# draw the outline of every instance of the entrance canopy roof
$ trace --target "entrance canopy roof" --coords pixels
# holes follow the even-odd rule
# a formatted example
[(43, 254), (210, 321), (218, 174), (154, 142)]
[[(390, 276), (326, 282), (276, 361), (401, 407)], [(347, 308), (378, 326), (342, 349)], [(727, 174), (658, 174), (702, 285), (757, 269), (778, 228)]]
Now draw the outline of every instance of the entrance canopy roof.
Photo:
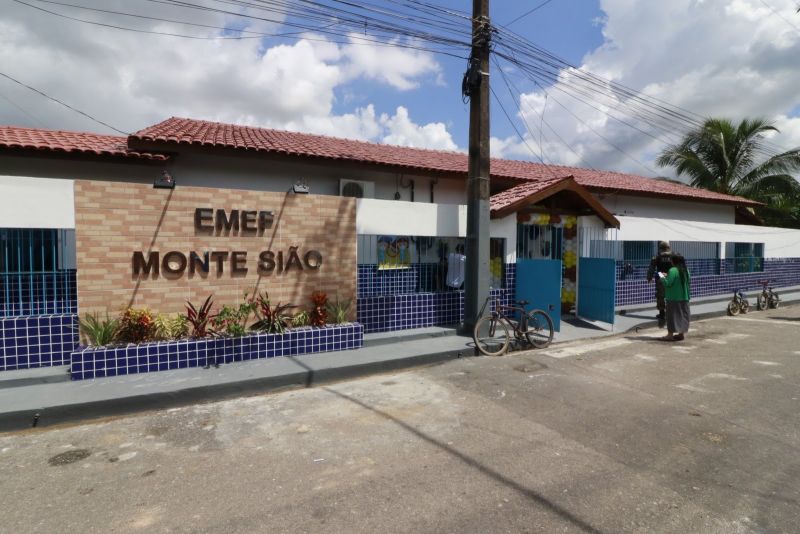
[(556, 212), (564, 214), (583, 215), (595, 215), (601, 219), (607, 227), (620, 228), (620, 222), (589, 192), (585, 188), (578, 184), (572, 176), (562, 178), (556, 177), (546, 180), (524, 183), (493, 195), (490, 200), (491, 219), (501, 218), (515, 212)]

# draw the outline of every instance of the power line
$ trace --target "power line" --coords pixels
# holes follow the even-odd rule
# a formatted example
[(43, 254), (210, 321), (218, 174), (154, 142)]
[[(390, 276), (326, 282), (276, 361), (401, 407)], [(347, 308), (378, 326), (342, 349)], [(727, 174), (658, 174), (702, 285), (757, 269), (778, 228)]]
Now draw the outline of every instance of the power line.
[[(543, 165), (547, 166), (544, 160), (543, 153), (543, 148), (540, 142), (539, 147), (540, 151), (538, 155), (528, 143), (526, 138), (521, 133), (505, 108), (502, 102), (492, 87), (490, 87), (491, 93), (497, 103), (500, 107), (509, 123), (521, 140), (532, 154), (537, 157)], [(529, 131), (529, 133), (533, 133)]]
[[(251, 35), (225, 36), (200, 36), (134, 28), (84, 19), (45, 9), (20, 0), (12, 0), (15, 2), (51, 15), (77, 22), (119, 30), (132, 32), (197, 40), (234, 40), (259, 39), (263, 37), (284, 38), (312, 41), (330, 42), (338, 44), (402, 48), (428, 52), (458, 58), (463, 57), (444, 50), (415, 45), (410, 43), (380, 41), (367, 36), (355, 38), (351, 33), (333, 31), (329, 28), (340, 24), (339, 20), (324, 26), (306, 26), (298, 24), (293, 24), (299, 31), (279, 33), (256, 32), (251, 30), (239, 29), (195, 23), (186, 21), (94, 8), (50, 0), (33, 0), (35, 1), (102, 13), (191, 26), (226, 31), (234, 31)], [(318, 39), (305, 35), (300, 35), (305, 31), (314, 32), (348, 38), (347, 42), (328, 39)], [(286, 24), (280, 21), (238, 14), (234, 12), (222, 11), (226, 14), (239, 16), (279, 24)], [(167, 0), (147, 0), (170, 5), (179, 5)], [(182, 2), (179, 6), (202, 8)]]
[[(161, 22), (166, 22), (203, 28), (242, 33), (251, 34), (258, 36), (275, 36), (275, 35), (240, 29), (231, 28), (202, 24), (150, 16), (90, 7), (51, 0), (32, 0), (40, 3), (44, 3), (101, 13), (117, 15)], [(88, 21), (67, 16), (63, 14), (50, 11), (44, 9), (27, 3), (20, 0), (13, 0), (13, 1), (44, 12), (80, 22), (93, 23), (99, 23), (96, 21)], [(157, 34), (172, 35), (172, 34), (158, 32), (148, 32)], [(128, 28), (118, 28), (118, 29), (131, 30)]]
[[(195, 36), (165, 32), (146, 30), (130, 28), (104, 23), (82, 19), (59, 13), (29, 4), (21, 0), (11, 0), (17, 3), (52, 15), (73, 21), (98, 26), (114, 29), (139, 33), (159, 35), (201, 40), (236, 40), (260, 38), (255, 36)], [(104, 10), (96, 10), (99, 11), (108, 12)], [(72, 6), (80, 8), (82, 6)], [(43, 2), (48, 0), (39, 0)], [(151, 17), (142, 17), (146, 19)], [(50, 3), (58, 3), (56, 2), (47, 2)]]
[[(787, 24), (793, 28), (800, 33), (800, 28), (782, 15), (775, 9), (764, 0), (759, 0), (763, 5), (769, 9), (772, 13), (780, 18)], [(800, 11), (800, 8), (797, 10)]]
[[(513, 64), (533, 78), (543, 83), (552, 84), (555, 88), (588, 105), (587, 101), (579, 95), (643, 122), (647, 128), (656, 128), (671, 137), (682, 138), (687, 129), (696, 129), (702, 127), (707, 118), (655, 97), (647, 95), (624, 85), (601, 77), (577, 67), (506, 29), (498, 29), (495, 53)], [(786, 150), (773, 142), (767, 141), (766, 145), (776, 152)], [(618, 121), (610, 112), (599, 110)]]
[[(640, 166), (648, 172), (653, 174), (657, 174), (655, 171), (647, 166), (642, 162), (624, 150), (605, 136), (599, 132), (589, 124), (562, 104), (548, 93), (538, 82), (534, 81), (535, 84), (551, 99), (575, 119), (610, 146), (632, 161), (636, 162)], [(500, 70), (502, 78), (507, 81), (505, 75), (502, 70)], [(577, 156), (578, 154), (574, 150), (573, 151)], [(566, 143), (562, 138), (562, 142)], [(517, 93), (521, 94), (518, 90)]]
[(78, 109), (73, 107), (68, 104), (22, 82), (0, 71), (0, 76), (8, 79), (42, 96), (67, 108), (95, 122), (123, 135), (130, 135), (130, 133), (121, 130), (86, 113)]
[[(592, 168), (578, 152), (566, 141), (562, 137), (549, 122), (545, 120), (543, 114), (541, 117), (541, 121), (557, 138), (561, 143), (575, 155), (580, 163), (587, 168)], [(517, 101), (512, 90), (512, 83), (509, 81), (501, 67), (496, 64), (498, 70), (510, 96), (520, 114), (522, 120), (530, 134), (533, 135), (527, 122), (525, 119), (521, 106)], [(518, 95), (521, 94), (515, 86), (514, 89)], [(542, 159), (544, 159), (544, 152), (543, 154)], [(541, 143), (539, 147), (543, 147)]]
[(526, 12), (509, 22), (504, 25), (509, 26), (533, 13), (553, 1), (554, 0), (545, 0), (530, 10)]
[(39, 126), (44, 127), (44, 123), (32, 114), (9, 98), (9, 97), (2, 93), (0, 93), (0, 98), (2, 98), (34, 122), (38, 124)]
[[(471, 20), (469, 14), (446, 8), (421, 0), (384, 0), (382, 4), (372, 0), (293, 0), (214, 0), (214, 4), (204, 4), (189, 0), (138, 0), (180, 9), (277, 24), (298, 31), (274, 34), (244, 29), (238, 29), (141, 14), (88, 7), (55, 0), (13, 0), (18, 3), (65, 19), (121, 30), (203, 40), (214, 39), (234, 40), (266, 37), (314, 40), (344, 44), (405, 48), (464, 59), (464, 51), (471, 46), (468, 24)], [(668, 143), (664, 138), (682, 138), (687, 129), (701, 127), (706, 118), (685, 109), (580, 68), (507, 29), (494, 27), (495, 55), (515, 66), (548, 95), (543, 86), (550, 84), (552, 88), (626, 126), (663, 143)], [(74, 17), (35, 6), (27, 2), (41, 2), (122, 17), (131, 17), (229, 32), (234, 31), (240, 35), (205, 36), (187, 35), (132, 28)], [(553, 0), (545, 0), (510, 22), (507, 27), (548, 4)], [(328, 37), (320, 39), (299, 35), (303, 32), (314, 32)], [(553, 97), (554, 102), (571, 113), (568, 108)], [(774, 143), (767, 140), (764, 147), (775, 147)]]

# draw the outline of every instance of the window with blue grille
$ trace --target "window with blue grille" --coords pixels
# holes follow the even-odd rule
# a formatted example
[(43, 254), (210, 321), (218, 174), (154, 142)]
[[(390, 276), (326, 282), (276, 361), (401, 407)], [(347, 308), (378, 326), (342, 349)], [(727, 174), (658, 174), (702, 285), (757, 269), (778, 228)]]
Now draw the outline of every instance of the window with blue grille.
[(763, 271), (764, 247), (764, 243), (754, 243), (730, 242), (726, 244), (726, 270), (729, 272), (745, 273), (752, 272), (759, 272)]
[(75, 256), (74, 230), (50, 229), (0, 228), (0, 316), (44, 315), (49, 314), (72, 313), (76, 310)]

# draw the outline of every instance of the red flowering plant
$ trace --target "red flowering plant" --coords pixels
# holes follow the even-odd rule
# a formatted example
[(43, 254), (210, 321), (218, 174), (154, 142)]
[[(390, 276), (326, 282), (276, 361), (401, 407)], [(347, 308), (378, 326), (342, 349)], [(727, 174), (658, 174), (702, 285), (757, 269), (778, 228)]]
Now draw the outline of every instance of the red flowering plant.
[(312, 326), (322, 327), (326, 325), (328, 321), (328, 297), (326, 293), (321, 291), (316, 291), (312, 293), (311, 299), (313, 306), (310, 312), (310, 322)]
[(257, 305), (256, 309), (256, 313), (258, 320), (252, 325), (251, 329), (271, 333), (277, 333), (282, 334), (288, 326), (290, 326), (293, 318), (289, 311), (295, 305), (279, 303), (273, 306), (267, 293), (259, 293), (255, 300)]
[(152, 313), (147, 309), (127, 308), (122, 313), (120, 317), (117, 335), (117, 339), (123, 343), (141, 343), (153, 339), (156, 331), (156, 325)]
[(188, 321), (192, 327), (191, 337), (196, 338), (201, 338), (209, 336), (208, 326), (210, 322), (215, 316), (211, 314), (213, 303), (212, 297), (210, 294), (202, 305), (197, 309), (192, 303), (187, 301), (187, 311), (186, 316)]

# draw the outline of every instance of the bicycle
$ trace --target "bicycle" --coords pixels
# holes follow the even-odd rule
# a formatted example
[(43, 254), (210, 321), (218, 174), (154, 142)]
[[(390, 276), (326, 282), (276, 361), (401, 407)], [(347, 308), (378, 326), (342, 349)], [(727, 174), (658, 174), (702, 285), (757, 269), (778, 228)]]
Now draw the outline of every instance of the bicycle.
[(778, 294), (773, 291), (772, 287), (768, 286), (770, 280), (761, 280), (758, 282), (762, 284), (762, 292), (757, 297), (757, 306), (758, 310), (763, 311), (768, 308), (773, 309), (778, 309), (780, 301)]
[(749, 310), (750, 305), (741, 288), (734, 291), (734, 295), (732, 301), (728, 304), (727, 311), (728, 315), (733, 316), (737, 316), (740, 312), (746, 314)]
[[(498, 298), (488, 297), (481, 310), (481, 317), (476, 324), (473, 333), (473, 339), (478, 350), (483, 354), (489, 356), (500, 356), (508, 351), (511, 339), (509, 331), (509, 326), (513, 331), (516, 342), (526, 342), (536, 348), (545, 348), (552, 342), (554, 329), (553, 322), (550, 316), (543, 310), (537, 309), (527, 312), (524, 308), (529, 302), (522, 300), (516, 302), (516, 306), (501, 305)], [(491, 300), (495, 301), (494, 311), (486, 315), (482, 314)]]

